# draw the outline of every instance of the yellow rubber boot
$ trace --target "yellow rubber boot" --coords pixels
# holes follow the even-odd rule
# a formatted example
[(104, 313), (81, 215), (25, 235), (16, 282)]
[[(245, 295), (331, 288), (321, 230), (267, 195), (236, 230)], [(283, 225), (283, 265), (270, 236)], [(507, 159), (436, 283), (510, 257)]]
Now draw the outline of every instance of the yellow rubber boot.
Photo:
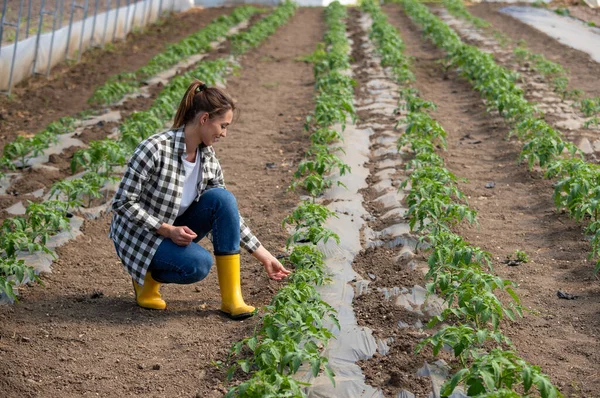
[(222, 301), (222, 305), (221, 310), (227, 314), (233, 319), (242, 319), (253, 315), (256, 307), (246, 305), (242, 297), (240, 281), (240, 254), (215, 256)]
[(145, 276), (144, 281), (144, 285), (140, 286), (137, 282), (133, 281), (137, 304), (144, 308), (162, 310), (166, 308), (166, 302), (161, 297), (159, 290), (161, 284), (152, 278), (150, 271), (148, 271)]

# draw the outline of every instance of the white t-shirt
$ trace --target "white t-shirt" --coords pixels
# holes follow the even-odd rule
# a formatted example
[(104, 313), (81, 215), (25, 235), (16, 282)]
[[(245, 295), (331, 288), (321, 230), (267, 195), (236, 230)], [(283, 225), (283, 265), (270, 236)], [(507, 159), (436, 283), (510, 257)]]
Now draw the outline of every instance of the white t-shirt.
[(187, 152), (180, 156), (185, 169), (185, 178), (180, 207), (178, 212), (178, 216), (181, 216), (189, 207), (197, 196), (197, 186), (198, 182), (201, 177), (201, 155), (199, 150), (197, 148), (195, 162), (193, 163), (187, 161)]

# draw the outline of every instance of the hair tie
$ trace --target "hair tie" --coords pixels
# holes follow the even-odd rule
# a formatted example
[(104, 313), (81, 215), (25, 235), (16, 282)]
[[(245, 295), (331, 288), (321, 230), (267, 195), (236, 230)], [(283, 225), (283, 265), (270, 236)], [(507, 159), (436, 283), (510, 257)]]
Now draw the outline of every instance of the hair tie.
[(201, 92), (207, 89), (207, 85), (203, 83), (201, 85), (197, 87), (196, 92)]

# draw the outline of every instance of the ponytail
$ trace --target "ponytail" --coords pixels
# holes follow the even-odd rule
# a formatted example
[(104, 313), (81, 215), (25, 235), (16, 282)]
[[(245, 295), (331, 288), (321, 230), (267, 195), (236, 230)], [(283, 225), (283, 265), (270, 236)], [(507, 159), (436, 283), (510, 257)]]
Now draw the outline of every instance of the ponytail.
[(229, 95), (224, 91), (215, 87), (209, 87), (204, 83), (198, 80), (194, 80), (187, 89), (179, 105), (172, 128), (175, 129), (179, 128), (193, 120), (199, 113), (206, 112), (209, 114), (209, 118), (213, 118), (221, 115), (230, 110), (234, 111), (236, 109), (235, 104)]

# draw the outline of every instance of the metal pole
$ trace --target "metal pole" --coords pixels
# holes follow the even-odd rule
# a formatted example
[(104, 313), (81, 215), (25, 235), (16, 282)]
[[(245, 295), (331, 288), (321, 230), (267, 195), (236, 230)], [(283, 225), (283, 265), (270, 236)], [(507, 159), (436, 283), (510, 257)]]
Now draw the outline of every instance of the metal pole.
[(118, 17), (120, 9), (120, 0), (117, 0), (116, 9), (113, 28), (112, 41), (113, 42), (115, 41), (117, 24), (118, 24)]
[(32, 0), (29, 0), (28, 3), (28, 13), (27, 17), (26, 34), (26, 38), (28, 38), (29, 37), (30, 23), (31, 16)]
[(75, 0), (72, 0), (71, 9), (71, 16), (70, 14), (68, 33), (67, 40), (65, 56), (65, 59), (69, 60), (69, 48), (71, 35), (72, 31), (73, 19), (75, 7)]
[(3, 4), (2, 15), (0, 21), (0, 52), (1, 54), (1, 50), (2, 44), (1, 46), (3, 36), (5, 20), (6, 18), (6, 14), (7, 4), (8, 0), (4, 0)]
[(16, 31), (14, 45), (13, 55), (11, 63), (11, 68), (9, 76), (8, 89), (8, 94), (9, 96), (12, 88), (13, 73), (14, 71), (14, 65), (15, 63), (18, 44), (18, 40), (20, 25), (21, 18), (23, 6), (23, 1), (25, 0), (20, 0), (20, 2), (17, 22), (16, 25)]
[(95, 7), (92, 25), (92, 31), (90, 41), (89, 47), (93, 47), (95, 31), (97, 14), (98, 4), (99, 0), (95, 0)]
[(42, 27), (44, 15), (45, 1), (46, 0), (42, 0), (42, 2), (39, 16), (38, 29), (36, 40), (36, 43), (34, 55), (34, 60), (33, 65), (32, 74), (35, 74), (36, 72), (37, 61), (39, 49), (39, 45)]
[(107, 5), (105, 13), (104, 30), (103, 29), (102, 42), (101, 47), (104, 48), (105, 44), (106, 35), (108, 22), (108, 19), (111, 6), (111, 0), (107, 0)]
[(53, 27), (49, 51), (48, 61), (46, 73), (46, 77), (49, 77), (50, 71), (53, 52), (53, 46), (55, 34), (57, 27), (56, 28), (57, 17), (58, 7), (59, 7), (62, 0), (56, 0), (55, 2), (57, 9), (55, 9), (53, 16)]
[(88, 8), (88, 0), (85, 0), (84, 5), (84, 15), (82, 21), (82, 26), (80, 39), (79, 50), (77, 58), (78, 63), (81, 59), (83, 47), (83, 41), (85, 29), (85, 23), (87, 18)]

